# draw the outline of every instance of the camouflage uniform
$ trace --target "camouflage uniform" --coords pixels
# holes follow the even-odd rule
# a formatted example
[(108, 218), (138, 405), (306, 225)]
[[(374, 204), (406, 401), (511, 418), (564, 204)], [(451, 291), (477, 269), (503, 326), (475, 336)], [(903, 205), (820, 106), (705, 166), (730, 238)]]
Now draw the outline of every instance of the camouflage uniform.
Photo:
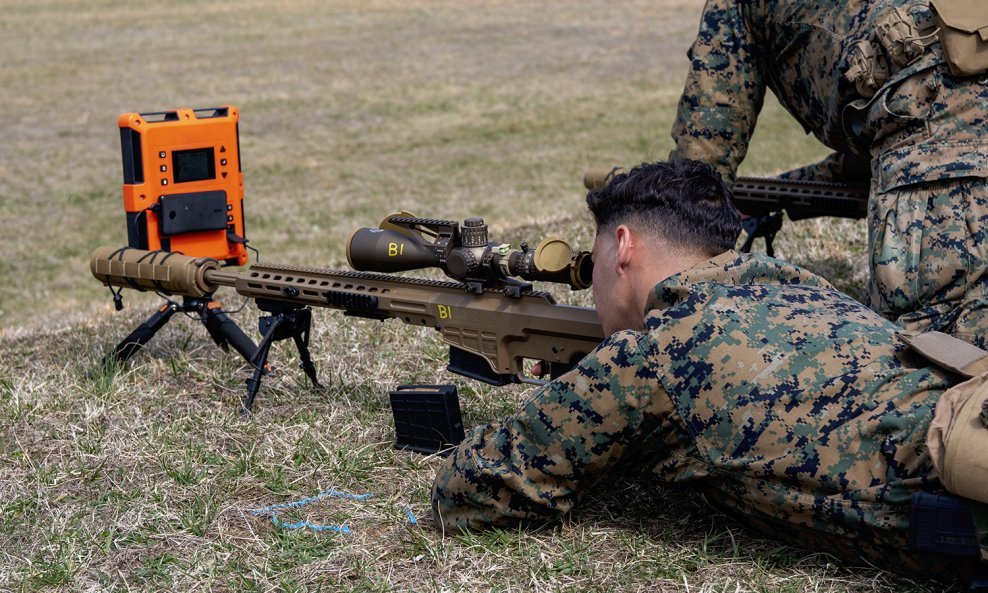
[(665, 483), (691, 482), (725, 510), (782, 539), (906, 567), (913, 559), (907, 552), (908, 503), (913, 492), (939, 485), (924, 441), (937, 399), (958, 380), (931, 366), (896, 340), (895, 326), (810, 273), (767, 256), (730, 251), (659, 283), (651, 293), (642, 331), (622, 331), (611, 336), (567, 374), (537, 391), (520, 413), (500, 423), (475, 428), (451, 455), (435, 480), (432, 497), (436, 519), (447, 527), (507, 526), (520, 520), (553, 521), (569, 511), (583, 492), (603, 478), (636, 469), (650, 470)]
[[(674, 155), (709, 162), (731, 180), (744, 157), (767, 86), (786, 109), (824, 144), (843, 154), (871, 160), (871, 198), (869, 207), (870, 307), (911, 330), (939, 329), (985, 348), (988, 337), (988, 279), (984, 249), (988, 219), (988, 117), (988, 76), (960, 79), (949, 74), (933, 32), (928, 0), (708, 0), (690, 56), (692, 64), (673, 130)], [(840, 176), (839, 167), (816, 168)]]

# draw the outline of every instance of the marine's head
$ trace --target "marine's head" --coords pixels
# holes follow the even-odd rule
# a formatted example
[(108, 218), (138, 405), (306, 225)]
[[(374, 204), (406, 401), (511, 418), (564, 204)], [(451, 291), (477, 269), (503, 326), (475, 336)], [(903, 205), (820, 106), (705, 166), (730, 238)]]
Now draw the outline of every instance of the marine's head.
[(693, 265), (733, 248), (741, 229), (741, 218), (732, 201), (731, 192), (718, 174), (708, 165), (693, 160), (673, 160), (643, 164), (615, 176), (604, 188), (588, 193), (587, 204), (598, 226), (593, 251), (594, 269), (593, 290), (599, 316), (605, 331), (609, 333), (622, 329), (641, 328), (642, 315), (649, 291), (658, 282)]

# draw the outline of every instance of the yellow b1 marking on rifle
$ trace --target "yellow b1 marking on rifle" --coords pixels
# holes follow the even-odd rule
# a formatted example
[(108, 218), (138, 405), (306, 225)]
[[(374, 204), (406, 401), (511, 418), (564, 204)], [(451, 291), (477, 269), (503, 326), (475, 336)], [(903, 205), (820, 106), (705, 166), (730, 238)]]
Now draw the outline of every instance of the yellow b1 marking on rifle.
[(452, 315), (451, 307), (443, 305), (437, 305), (438, 307), (439, 315), (440, 319), (450, 319)]
[(388, 246), (388, 256), (391, 257), (403, 255), (404, 243), (398, 244), (399, 243), (390, 242)]

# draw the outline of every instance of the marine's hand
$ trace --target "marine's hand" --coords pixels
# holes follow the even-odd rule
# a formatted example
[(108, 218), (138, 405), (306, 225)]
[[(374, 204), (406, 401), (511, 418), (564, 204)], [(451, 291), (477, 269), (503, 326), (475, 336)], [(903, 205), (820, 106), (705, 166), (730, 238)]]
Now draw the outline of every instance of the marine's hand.
[(533, 377), (542, 378), (549, 374), (550, 370), (549, 364), (545, 361), (538, 361), (532, 366), (531, 373)]

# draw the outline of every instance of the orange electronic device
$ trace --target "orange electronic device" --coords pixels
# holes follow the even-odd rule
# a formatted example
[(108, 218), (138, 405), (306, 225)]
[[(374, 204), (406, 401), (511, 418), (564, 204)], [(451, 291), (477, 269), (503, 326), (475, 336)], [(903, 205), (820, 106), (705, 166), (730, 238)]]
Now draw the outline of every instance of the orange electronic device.
[(210, 257), (230, 265), (244, 265), (247, 259), (243, 209), (244, 185), (239, 153), (238, 110), (231, 106), (203, 109), (180, 109), (162, 112), (122, 114), (118, 120), (122, 149), (124, 207), (127, 215), (128, 243), (133, 248), (177, 252), (194, 257)]

